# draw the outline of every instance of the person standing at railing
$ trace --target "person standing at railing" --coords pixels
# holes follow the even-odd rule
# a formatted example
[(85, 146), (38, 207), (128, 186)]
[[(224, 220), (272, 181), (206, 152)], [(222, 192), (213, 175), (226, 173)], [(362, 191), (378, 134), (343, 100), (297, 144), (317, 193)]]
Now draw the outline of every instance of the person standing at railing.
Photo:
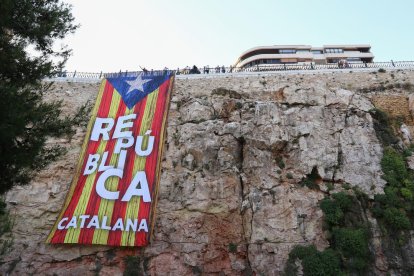
[(200, 72), (198, 68), (194, 65), (193, 65), (192, 69), (188, 72), (191, 74), (200, 74)]
[(224, 73), (225, 73), (225, 69), (224, 65), (222, 65), (221, 72)]

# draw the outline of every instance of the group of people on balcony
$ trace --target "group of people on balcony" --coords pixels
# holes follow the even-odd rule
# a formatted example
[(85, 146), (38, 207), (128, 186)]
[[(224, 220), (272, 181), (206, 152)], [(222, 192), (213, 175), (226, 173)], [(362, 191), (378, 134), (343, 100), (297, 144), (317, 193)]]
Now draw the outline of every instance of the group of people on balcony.
[(346, 68), (350, 67), (348, 62), (347, 59), (340, 59), (338, 62), (338, 67), (341, 68)]

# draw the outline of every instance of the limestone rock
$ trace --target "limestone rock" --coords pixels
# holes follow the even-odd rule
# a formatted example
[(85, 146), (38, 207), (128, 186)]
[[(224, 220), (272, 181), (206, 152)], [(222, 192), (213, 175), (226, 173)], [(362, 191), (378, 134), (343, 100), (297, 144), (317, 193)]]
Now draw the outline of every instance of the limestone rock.
[[(140, 262), (139, 270), (144, 275), (242, 275), (281, 275), (290, 250), (297, 244), (314, 244), (321, 250), (329, 245), (323, 229), (323, 214), (318, 204), (328, 192), (328, 183), (338, 191), (345, 182), (371, 195), (382, 193), (385, 185), (380, 166), (383, 149), (376, 136), (369, 110), (374, 107), (370, 99), (375, 96), (368, 88), (386, 80), (388, 73), (373, 77), (368, 72), (289, 74), (224, 76), (213, 78), (176, 78), (169, 117), (153, 243), (146, 248), (140, 249), (69, 245), (50, 246), (43, 243), (58, 214), (73, 176), (85, 131), (80, 127), (72, 140), (60, 139), (47, 141), (51, 145), (57, 144), (68, 148), (66, 155), (38, 173), (29, 185), (12, 189), (5, 197), (12, 215), (16, 217), (13, 229), (14, 244), (2, 258), (0, 274), (8, 275), (123, 275), (126, 256), (136, 256)], [(375, 219), (370, 218), (375, 234), (371, 245), (376, 255), (375, 268), (378, 275), (388, 272), (399, 273), (402, 263), (412, 267), (414, 244), (412, 236), (401, 254), (389, 255), (394, 246), (381, 239)], [(89, 100), (94, 100), (98, 91), (98, 84), (72, 83), (57, 83), (54, 91), (46, 93), (47, 100), (63, 99), (64, 113), (69, 114)], [(301, 186), (301, 181), (314, 171), (321, 178), (316, 189)], [(414, 72), (395, 72), (396, 82), (407, 79), (414, 83)], [(413, 128), (410, 120), (406, 127)], [(412, 113), (412, 98), (409, 104)]]

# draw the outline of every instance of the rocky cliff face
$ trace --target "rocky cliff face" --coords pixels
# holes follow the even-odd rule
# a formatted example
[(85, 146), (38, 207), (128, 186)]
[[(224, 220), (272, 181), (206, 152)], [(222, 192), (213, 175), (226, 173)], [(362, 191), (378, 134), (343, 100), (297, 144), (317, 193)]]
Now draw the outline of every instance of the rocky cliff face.
[[(2, 258), (1, 267), (2, 274), (21, 275), (27, 274), (62, 275), (118, 275), (123, 273), (126, 265), (125, 256), (134, 256), (136, 272), (149, 275), (190, 275), (194, 274), (247, 275), (279, 275), (283, 270), (290, 251), (296, 244), (315, 244), (319, 250), (329, 246), (323, 227), (323, 214), (318, 204), (327, 194), (343, 190), (345, 186), (357, 187), (370, 196), (382, 192), (385, 185), (380, 165), (383, 149), (376, 135), (369, 110), (376, 107), (400, 114), (410, 130), (413, 124), (410, 111), (409, 90), (387, 84), (414, 82), (414, 71), (403, 70), (383, 73), (355, 72), (303, 74), (299, 75), (285, 74), (176, 79), (168, 122), (168, 131), (158, 205), (154, 240), (150, 246), (142, 249), (74, 246), (51, 246), (43, 243), (60, 210), (71, 180), (85, 133), (85, 129), (79, 128), (74, 138), (49, 141), (67, 147), (67, 154), (40, 172), (29, 185), (15, 188), (6, 195), (8, 207), (15, 219), (13, 230), (14, 243)], [(47, 95), (48, 100), (63, 99), (66, 113), (71, 113), (88, 100), (94, 100), (98, 91), (98, 84), (56, 83), (54, 90)], [(390, 270), (390, 258), (386, 258), (380, 234), (376, 235), (371, 247), (377, 258), (372, 269), (375, 274), (398, 273), (398, 267)], [(314, 176), (317, 187), (312, 189), (302, 184), (309, 175)], [(375, 229), (375, 219), (368, 218)], [(412, 245), (405, 251), (413, 254)]]

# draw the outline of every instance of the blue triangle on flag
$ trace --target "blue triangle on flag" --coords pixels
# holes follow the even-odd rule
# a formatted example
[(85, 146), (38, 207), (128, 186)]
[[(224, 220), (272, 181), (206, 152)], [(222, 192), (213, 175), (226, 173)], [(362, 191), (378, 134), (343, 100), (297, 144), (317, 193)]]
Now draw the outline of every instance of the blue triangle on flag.
[(119, 93), (125, 104), (130, 110), (140, 101), (149, 94), (153, 92), (164, 82), (170, 77), (170, 74), (144, 74), (142, 73), (137, 76), (126, 76), (108, 77), (107, 79), (111, 84)]

